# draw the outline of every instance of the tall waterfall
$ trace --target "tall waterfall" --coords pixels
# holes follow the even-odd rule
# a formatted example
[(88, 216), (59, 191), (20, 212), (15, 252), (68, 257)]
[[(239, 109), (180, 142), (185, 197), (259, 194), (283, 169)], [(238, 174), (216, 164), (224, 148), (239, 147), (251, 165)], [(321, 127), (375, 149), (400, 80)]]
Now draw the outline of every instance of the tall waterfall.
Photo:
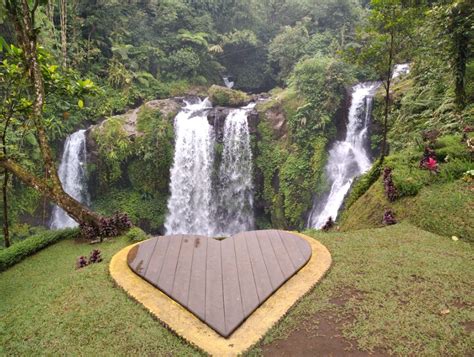
[(253, 214), (252, 169), (249, 131), (247, 121), (247, 113), (250, 107), (232, 110), (227, 117), (224, 126), (224, 139), (221, 164), (217, 171), (218, 176), (213, 187), (213, 181), (216, 139), (212, 128), (207, 119), (207, 114), (212, 104), (206, 99), (195, 104), (188, 103), (175, 118), (175, 150), (174, 161), (171, 171), (171, 181), (170, 186), (171, 196), (168, 202), (168, 215), (165, 222), (166, 234), (200, 234), (208, 236), (219, 236), (230, 235), (253, 228)]
[(330, 217), (335, 220), (345, 197), (350, 188), (355, 177), (365, 172), (370, 168), (371, 164), (370, 156), (367, 149), (369, 145), (368, 140), (368, 127), (370, 123), (372, 102), (375, 93), (380, 84), (377, 82), (368, 82), (358, 84), (352, 88), (352, 98), (348, 116), (348, 120), (346, 137), (344, 141), (336, 141), (329, 151), (328, 161), (325, 169), (327, 178), (330, 185), (330, 191), (314, 200), (312, 209), (308, 219), (308, 226), (314, 228), (321, 228)]
[[(85, 166), (87, 157), (86, 144), (86, 139), (85, 130), (80, 130), (67, 137), (65, 143), (62, 157), (58, 172), (59, 177), (65, 191), (74, 198), (82, 203), (89, 204), (89, 198), (86, 181)], [(57, 229), (70, 227), (74, 227), (78, 225), (74, 220), (67, 215), (67, 213), (57, 206), (53, 207), (50, 229)]]
[(215, 138), (212, 129), (207, 119), (207, 109), (211, 109), (211, 104), (207, 99), (196, 104), (187, 103), (175, 118), (175, 148), (174, 161), (171, 171), (171, 179), (170, 186), (171, 196), (168, 202), (168, 214), (165, 224), (166, 234), (184, 234), (189, 233), (205, 235), (212, 235), (215, 230), (215, 206), (212, 191), (212, 176)]
[(219, 197), (218, 208), (218, 235), (228, 235), (252, 229), (254, 225), (253, 208), (252, 160), (252, 154), (250, 146), (250, 137), (247, 119), (248, 110), (253, 108), (256, 104), (251, 104), (244, 108), (232, 110), (226, 119), (224, 126), (224, 145), (221, 163), (219, 173), (219, 182), (218, 193)]

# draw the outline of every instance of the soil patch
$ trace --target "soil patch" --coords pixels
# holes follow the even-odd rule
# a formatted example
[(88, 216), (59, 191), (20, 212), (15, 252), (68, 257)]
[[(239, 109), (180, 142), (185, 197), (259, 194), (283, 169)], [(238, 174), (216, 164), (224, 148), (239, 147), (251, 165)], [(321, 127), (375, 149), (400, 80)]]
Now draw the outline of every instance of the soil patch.
[[(342, 319), (337, 317), (334, 312), (325, 311), (315, 314), (309, 319), (304, 322), (298, 329), (294, 331), (284, 340), (277, 340), (263, 347), (264, 356), (335, 356), (333, 357), (346, 356), (358, 357), (367, 356), (388, 356), (388, 353), (381, 350), (377, 350), (373, 352), (369, 352), (358, 350), (355, 343), (345, 338), (341, 332), (344, 325), (352, 320), (352, 317)], [(330, 302), (337, 306), (343, 306), (350, 300), (354, 298), (358, 299), (362, 298), (362, 293), (352, 288), (346, 288), (331, 298)]]

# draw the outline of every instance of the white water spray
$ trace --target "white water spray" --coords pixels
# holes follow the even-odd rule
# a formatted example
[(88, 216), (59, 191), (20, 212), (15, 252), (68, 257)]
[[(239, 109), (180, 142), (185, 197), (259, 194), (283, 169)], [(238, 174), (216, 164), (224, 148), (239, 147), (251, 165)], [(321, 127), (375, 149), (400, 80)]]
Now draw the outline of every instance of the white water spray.
[(168, 202), (168, 214), (165, 224), (166, 234), (197, 234), (209, 236), (225, 236), (230, 235), (253, 228), (253, 212), (252, 157), (250, 147), (250, 138), (247, 120), (248, 111), (254, 106), (231, 110), (227, 117), (224, 126), (224, 132), (222, 158), (213, 187), (213, 179), (215, 156), (214, 151), (216, 142), (213, 127), (208, 123), (207, 114), (212, 105), (207, 99), (197, 104), (187, 104), (175, 118), (175, 152), (174, 161), (171, 171), (171, 181), (170, 186), (171, 196)]
[(335, 220), (345, 197), (350, 188), (354, 178), (365, 172), (370, 168), (371, 164), (370, 156), (367, 150), (368, 144), (368, 127), (370, 123), (372, 102), (375, 93), (380, 83), (369, 82), (356, 85), (352, 89), (352, 97), (351, 104), (348, 115), (348, 120), (346, 137), (344, 141), (336, 141), (329, 151), (328, 161), (325, 169), (330, 188), (329, 192), (315, 199), (308, 220), (308, 227), (315, 228), (320, 228), (325, 224), (329, 217)]
[(212, 203), (212, 180), (214, 140), (214, 135), (212, 129), (207, 119), (207, 110), (211, 108), (211, 104), (207, 99), (196, 104), (187, 103), (175, 118), (175, 148), (174, 161), (171, 171), (171, 179), (170, 186), (171, 196), (168, 202), (168, 214), (165, 224), (166, 234), (191, 234), (210, 235), (214, 234), (215, 213)]
[(229, 76), (224, 76), (223, 79), (224, 83), (227, 88), (231, 89), (233, 88), (235, 83), (229, 79)]
[(410, 73), (410, 65), (409, 63), (406, 63), (402, 64), (396, 64), (394, 67), (392, 75), (392, 79), (395, 79), (399, 77)]
[[(85, 130), (80, 130), (68, 136), (65, 142), (64, 149), (58, 172), (58, 174), (64, 190), (76, 200), (87, 205), (89, 204), (89, 196), (87, 188), (85, 166), (87, 158), (86, 139)], [(68, 216), (66, 212), (57, 206), (53, 207), (50, 229), (58, 229), (78, 226), (77, 222)]]
[(254, 108), (255, 104), (253, 103), (246, 107), (232, 110), (227, 117), (224, 126), (224, 145), (219, 173), (218, 201), (218, 213), (217, 218), (218, 228), (217, 235), (231, 235), (243, 231), (251, 230), (254, 226), (253, 207), (252, 159), (252, 154), (250, 146), (250, 137), (248, 123), (247, 119), (248, 111)]

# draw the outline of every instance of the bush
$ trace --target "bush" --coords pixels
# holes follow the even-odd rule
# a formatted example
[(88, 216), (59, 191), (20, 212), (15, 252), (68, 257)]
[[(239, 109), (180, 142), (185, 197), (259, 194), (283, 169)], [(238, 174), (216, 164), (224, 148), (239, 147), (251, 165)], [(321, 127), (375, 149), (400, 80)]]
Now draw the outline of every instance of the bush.
[(137, 227), (134, 227), (130, 229), (125, 236), (130, 240), (133, 242), (140, 242), (148, 239), (149, 237), (143, 230)]
[(5, 270), (29, 256), (52, 244), (64, 239), (68, 239), (76, 237), (78, 234), (78, 229), (64, 229), (66, 230), (48, 231), (33, 236), (15, 244), (8, 248), (0, 251), (0, 272)]
[(464, 159), (469, 159), (470, 155), (468, 151), (465, 143), (461, 141), (461, 135), (447, 135), (442, 137), (437, 140), (433, 147), (435, 149), (437, 158), (441, 162), (448, 161), (455, 158)]
[(213, 85), (209, 90), (209, 95), (211, 102), (215, 105), (221, 106), (238, 107), (245, 105), (246, 103), (250, 101), (250, 97), (246, 93), (239, 91), (215, 85)]

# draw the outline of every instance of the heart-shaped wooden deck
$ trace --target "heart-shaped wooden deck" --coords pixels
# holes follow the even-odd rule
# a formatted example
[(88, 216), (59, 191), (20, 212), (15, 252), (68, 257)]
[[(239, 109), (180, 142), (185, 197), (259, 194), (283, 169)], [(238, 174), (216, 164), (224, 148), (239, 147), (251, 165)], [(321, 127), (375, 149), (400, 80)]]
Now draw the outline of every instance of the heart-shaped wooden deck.
[(266, 230), (260, 231), (243, 232), (229, 238), (221, 240), (200, 236), (182, 235), (156, 237), (134, 246), (129, 252), (127, 258), (130, 268), (137, 274), (186, 308), (221, 335), (227, 337), (284, 283), (303, 267), (311, 259), (312, 250), (309, 243), (297, 235), (285, 231)]

